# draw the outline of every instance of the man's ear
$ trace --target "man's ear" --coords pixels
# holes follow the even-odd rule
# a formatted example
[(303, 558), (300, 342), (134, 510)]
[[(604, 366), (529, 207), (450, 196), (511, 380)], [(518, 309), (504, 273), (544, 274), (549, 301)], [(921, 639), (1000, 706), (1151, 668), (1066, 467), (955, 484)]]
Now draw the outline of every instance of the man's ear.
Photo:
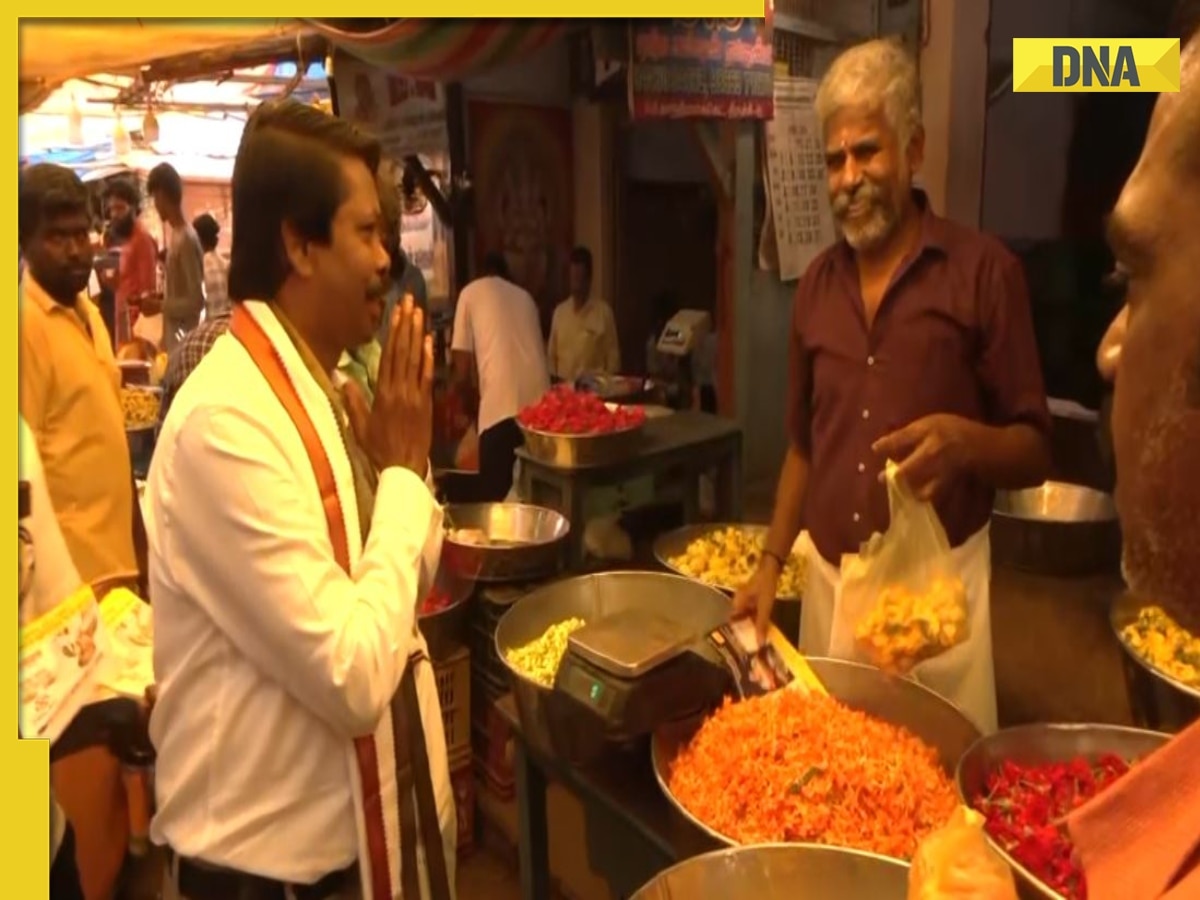
[(291, 223), (285, 221), (280, 228), (285, 252), (292, 270), (303, 277), (311, 276), (313, 269), (310, 251), (311, 243), (300, 235)]

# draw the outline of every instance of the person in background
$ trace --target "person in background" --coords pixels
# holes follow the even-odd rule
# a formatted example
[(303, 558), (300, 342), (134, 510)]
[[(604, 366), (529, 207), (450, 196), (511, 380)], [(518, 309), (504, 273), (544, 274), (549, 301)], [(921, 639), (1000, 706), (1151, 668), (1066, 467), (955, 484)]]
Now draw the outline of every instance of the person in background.
[(170, 229), (164, 269), (164, 286), (160, 304), (152, 299), (149, 308), (143, 300), (143, 310), (148, 314), (160, 310), (163, 316), (162, 349), (170, 353), (182, 335), (195, 328), (205, 307), (204, 287), (205, 279), (204, 253), (197, 234), (183, 214), (183, 182), (177, 171), (169, 163), (159, 163), (148, 175), (146, 188), (165, 227)]
[(192, 225), (203, 251), (203, 261), (205, 304), (205, 319), (212, 319), (228, 311), (229, 305), (227, 290), (228, 272), (228, 265), (217, 249), (220, 230), (219, 224), (211, 214), (204, 213), (194, 219)]
[(105, 246), (119, 248), (120, 259), (115, 282), (114, 329), (113, 336), (116, 346), (120, 347), (132, 338), (132, 328), (140, 299), (157, 291), (157, 270), (158, 246), (141, 219), (141, 197), (136, 183), (131, 176), (122, 176), (110, 180), (105, 187), (104, 200), (108, 221)]
[(536, 302), (528, 292), (511, 281), (504, 255), (494, 251), (484, 258), (481, 276), (464, 287), (458, 298), (452, 337), (453, 375), (460, 386), (468, 386), (474, 377), (478, 384), (479, 473), (467, 482), (462, 495), (452, 498), (457, 502), (499, 502), (505, 498), (512, 486), (516, 450), (524, 441), (515, 417), (522, 408), (537, 401), (549, 389), (549, 377)]
[(394, 180), (394, 170), (390, 162), (382, 165), (378, 181), (385, 228), (385, 244), (389, 257), (389, 282), (383, 313), (376, 337), (380, 347), (386, 343), (393, 310), (406, 295), (411, 295), (417, 307), (427, 314), (428, 310), (427, 286), (423, 274), (418, 266), (414, 264), (402, 246), (402, 205), (399, 191)]
[(228, 330), (232, 305), (227, 305), (223, 310), (206, 319), (184, 337), (169, 354), (167, 366), (161, 385), (158, 425), (160, 429), (180, 388), (212, 348), (218, 338)]
[[(19, 183), (18, 228), (21, 250), (28, 267), (19, 289), (19, 413), (33, 433), (56, 518), (77, 573), (101, 598), (112, 586), (138, 587), (140, 567), (135, 542), (135, 493), (116, 366), (111, 341), (98, 311), (84, 293), (93, 267), (88, 188), (69, 169), (49, 164), (36, 164), (24, 169)], [(74, 826), (80, 874), (88, 897), (111, 898), (126, 857), (129, 822), (119, 763), (106, 747), (90, 747), (56, 761), (51, 770), (59, 802)]]
[[(22, 626), (45, 615), (75, 593), (82, 583), (69, 554), (49, 498), (44, 471), (38, 453), (35, 439), (25, 420), (19, 417), (19, 453), (20, 481), (27, 492), (28, 508), (20, 511), (21, 540), (29, 542), (30, 563), (19, 566), (19, 620)], [(55, 900), (83, 900), (84, 896), (77, 863), (75, 830), (56, 801), (52, 783), (50, 789), (50, 899)]]
[(571, 383), (585, 374), (616, 374), (620, 371), (621, 359), (616, 324), (611, 307), (601, 299), (592, 295), (593, 267), (592, 255), (586, 247), (577, 246), (570, 252), (569, 279), (571, 296), (556, 307), (552, 319), (547, 353), (551, 376)]
[[(891, 512), (882, 469), (891, 459), (916, 498), (934, 502), (961, 571), (975, 573), (967, 587), (973, 611), (990, 626), (987, 579), (977, 575), (990, 567), (989, 525), (996, 488), (1018, 489), (1041, 484), (1050, 470), (1049, 421), (1025, 278), (1019, 261), (996, 239), (937, 216), (912, 180), (923, 160), (921, 92), (916, 63), (899, 42), (878, 39), (850, 48), (833, 61), (815, 98), (823, 135), (829, 196), (843, 238), (815, 258), (798, 284), (790, 340), (789, 442), (778, 483), (774, 513), (757, 572), (735, 598), (739, 611), (757, 610), (760, 630), (767, 628), (783, 561), (789, 556), (804, 520), (814, 549), (802, 618), (800, 646), (810, 656), (829, 653), (840, 588), (842, 558), (888, 527)], [(976, 647), (933, 688), (964, 708), (982, 731), (995, 730), (997, 718), (990, 631), (975, 630)]]
[(431, 586), (442, 542), (442, 513), (428, 485), (433, 359), (421, 312), (407, 304), (396, 312), (372, 407), (349, 385), (340, 393), (331, 381), (341, 352), (369, 341), (378, 324), (387, 268), (374, 175), (381, 151), (377, 140), (309, 105), (290, 99), (263, 103), (249, 116), (232, 178), (231, 324), (178, 394), (167, 416), (146, 486), (157, 693), (151, 717), (157, 807), (150, 838), (168, 850), (164, 900), (229, 900), (236, 897), (308, 898), (453, 897), (456, 824), (435, 676), (416, 619), (417, 606)]

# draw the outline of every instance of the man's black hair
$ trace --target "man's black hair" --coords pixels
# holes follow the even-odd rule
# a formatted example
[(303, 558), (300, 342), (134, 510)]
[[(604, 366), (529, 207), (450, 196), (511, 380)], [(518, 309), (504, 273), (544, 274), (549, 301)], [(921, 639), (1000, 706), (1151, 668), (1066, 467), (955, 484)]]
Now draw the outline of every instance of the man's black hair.
[(332, 222), (348, 191), (341, 166), (346, 157), (362, 161), (372, 173), (378, 173), (381, 151), (379, 141), (348, 122), (291, 98), (261, 104), (248, 119), (237, 155), (232, 178), (232, 239), (228, 287), (230, 300), (274, 299), (291, 270), (282, 238), (285, 222), (306, 240), (327, 245), (332, 239)]
[(586, 246), (578, 245), (571, 250), (568, 261), (572, 264), (577, 264), (582, 266), (589, 277), (593, 274), (593, 259), (590, 251)]
[(69, 214), (78, 214), (89, 216), (90, 198), (87, 188), (73, 170), (53, 164), (40, 163), (26, 167), (21, 173), (19, 181), (18, 206), (18, 229), (19, 245), (25, 246), (47, 219)]
[(220, 230), (220, 226), (216, 219), (209, 213), (203, 213), (195, 218), (192, 223), (193, 228), (196, 232), (202, 248), (206, 252), (210, 252), (216, 249)]
[(131, 207), (136, 215), (141, 209), (141, 196), (136, 182), (128, 176), (121, 176), (111, 179), (106, 183), (103, 194), (105, 201), (113, 198), (121, 200)]
[(1174, 10), (1168, 32), (1168, 37), (1177, 37), (1181, 42), (1181, 49), (1192, 40), (1200, 29), (1200, 0), (1180, 0)]
[(485, 255), (481, 265), (481, 274), (486, 277), (488, 276), (497, 277), (511, 281), (508, 265), (505, 256), (500, 251), (491, 251)]
[(146, 187), (147, 194), (153, 196), (161, 193), (168, 201), (177, 206), (182, 203), (183, 187), (182, 179), (176, 169), (168, 163), (160, 163), (151, 170), (147, 178)]

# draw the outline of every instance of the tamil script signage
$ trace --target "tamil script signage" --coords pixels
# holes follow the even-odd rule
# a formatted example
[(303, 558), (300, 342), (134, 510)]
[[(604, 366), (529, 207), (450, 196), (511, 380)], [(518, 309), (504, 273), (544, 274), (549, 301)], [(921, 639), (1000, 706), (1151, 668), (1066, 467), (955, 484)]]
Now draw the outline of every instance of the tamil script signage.
[(631, 25), (631, 55), (629, 77), (630, 106), (633, 118), (681, 118), (770, 119), (773, 115), (773, 48), (770, 25), (765, 18), (734, 18), (726, 19), (680, 19)]

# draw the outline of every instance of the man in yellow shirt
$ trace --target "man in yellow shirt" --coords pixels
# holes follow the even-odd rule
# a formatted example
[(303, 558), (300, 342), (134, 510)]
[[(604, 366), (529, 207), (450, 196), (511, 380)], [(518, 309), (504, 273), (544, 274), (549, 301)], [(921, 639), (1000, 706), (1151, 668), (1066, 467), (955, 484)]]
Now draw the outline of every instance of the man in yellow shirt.
[(585, 375), (606, 374), (612, 375), (619, 373), (621, 361), (616, 323), (611, 307), (591, 293), (593, 270), (592, 255), (586, 247), (578, 246), (571, 251), (569, 277), (572, 295), (556, 307), (553, 315), (547, 351), (550, 374), (563, 381), (573, 382)]
[(73, 172), (57, 165), (32, 165), (21, 174), (19, 193), (19, 244), (27, 266), (20, 285), (19, 409), (33, 432), (45, 469), (50, 496), (72, 559), (82, 579), (100, 591), (116, 583), (136, 581), (139, 573), (133, 537), (134, 501), (130, 459), (120, 395), (120, 375), (113, 356), (110, 338), (99, 312), (85, 294), (92, 266), (87, 189)]

